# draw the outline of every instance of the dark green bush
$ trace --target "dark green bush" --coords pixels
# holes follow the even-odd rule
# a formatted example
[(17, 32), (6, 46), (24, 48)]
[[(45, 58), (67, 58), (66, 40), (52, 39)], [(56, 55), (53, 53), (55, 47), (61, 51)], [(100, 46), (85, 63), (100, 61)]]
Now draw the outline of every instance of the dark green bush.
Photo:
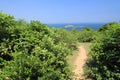
[[(68, 46), (68, 43), (71, 43), (65, 40), (66, 38), (67, 32), (63, 32), (63, 38), (64, 36), (63, 40), (56, 39), (60, 36), (61, 38), (61, 35), (53, 29), (49, 27), (44, 24), (42, 24), (38, 21), (32, 21), (29, 23), (28, 23), (23, 20), (15, 20), (14, 17), (11, 16), (3, 13), (0, 13), (0, 80), (67, 80), (71, 78), (71, 72), (69, 69), (66, 57), (70, 54), (70, 52), (71, 46)], [(68, 41), (69, 40), (71, 38), (67, 38)]]
[(93, 30), (93, 29), (86, 27), (85, 26), (82, 30), (78, 31), (78, 37), (77, 37), (79, 42), (91, 42), (95, 40), (96, 39), (96, 35), (97, 35), (96, 31)]
[[(119, 80), (120, 78), (120, 27), (119, 29), (120, 23), (119, 25), (117, 24), (112, 24), (109, 26), (113, 27), (109, 30), (104, 32), (107, 34), (106, 37), (105, 37), (100, 41), (96, 41), (96, 43), (93, 43), (90, 54), (90, 58), (88, 60), (86, 64), (86, 73), (87, 77), (91, 78), (93, 80)], [(118, 25), (117, 27), (115, 26)]]

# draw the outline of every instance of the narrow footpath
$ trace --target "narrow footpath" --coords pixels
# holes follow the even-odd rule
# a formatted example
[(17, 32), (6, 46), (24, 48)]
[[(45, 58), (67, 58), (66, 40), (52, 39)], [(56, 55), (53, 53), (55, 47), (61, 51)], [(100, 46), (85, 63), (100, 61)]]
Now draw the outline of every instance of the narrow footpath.
[(73, 59), (75, 59), (73, 63), (71, 64), (74, 66), (73, 73), (75, 73), (76, 77), (72, 80), (84, 80), (84, 75), (83, 77), (84, 72), (83, 67), (86, 61), (87, 57), (87, 52), (84, 46), (83, 45), (79, 45), (81, 46), (78, 46), (78, 50), (76, 54), (76, 57)]

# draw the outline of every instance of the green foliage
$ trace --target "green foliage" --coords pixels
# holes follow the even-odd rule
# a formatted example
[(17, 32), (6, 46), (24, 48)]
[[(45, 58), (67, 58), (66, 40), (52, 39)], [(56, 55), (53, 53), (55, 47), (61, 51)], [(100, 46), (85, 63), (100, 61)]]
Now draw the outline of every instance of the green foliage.
[(77, 37), (76, 36), (77, 34), (75, 30), (71, 31), (62, 29), (55, 29), (55, 34), (56, 32), (57, 36), (55, 36), (55, 42), (58, 43), (62, 42), (66, 43), (67, 47), (71, 48), (71, 50), (77, 49), (76, 48)]
[(86, 27), (85, 26), (82, 30), (78, 31), (78, 37), (77, 37), (79, 42), (91, 42), (95, 40), (96, 39), (96, 35), (97, 35), (96, 31), (93, 30), (93, 29)]
[(15, 24), (14, 17), (7, 14), (2, 14), (4, 13), (0, 12), (0, 41), (3, 41), (1, 40), (7, 37), (10, 37), (8, 30), (8, 28), (14, 26)]
[(104, 25), (99, 28), (99, 31), (103, 31), (104, 33), (104, 31), (113, 30), (117, 29), (120, 25), (119, 23), (115, 22), (110, 22), (112, 23), (108, 23)]
[(119, 30), (120, 24), (115, 22), (111, 22), (111, 23), (106, 24), (100, 27), (98, 31), (101, 32), (99, 33), (104, 35), (104, 37), (112, 37), (110, 36), (115, 34), (113, 33), (115, 33), (118, 28)]
[(93, 43), (90, 54), (90, 58), (88, 60), (86, 64), (86, 71), (87, 69), (86, 73), (87, 77), (88, 77), (94, 80), (119, 80), (120, 78), (120, 27), (119, 29), (120, 24), (116, 23), (112, 23), (111, 26), (109, 23), (108, 25), (106, 24), (107, 26), (103, 26), (105, 27), (109, 27), (108, 26), (109, 24), (110, 25), (108, 30), (103, 30), (106, 35), (105, 36), (100, 42), (100, 40), (95, 42), (96, 43)]
[(72, 31), (70, 31), (62, 29), (57, 29), (51, 28), (45, 24), (41, 24), (39, 21), (35, 21), (33, 20), (28, 23), (24, 20), (20, 19), (15, 21), (14, 17), (4, 13), (0, 12), (0, 80), (67, 80), (71, 79), (71, 72), (69, 68), (69, 66), (67, 62), (67, 56), (71, 54), (72, 51), (76, 49), (76, 45), (77, 41), (80, 42), (92, 42), (92, 46), (90, 54), (89, 52), (90, 58), (87, 60), (86, 65), (86, 75), (93, 80), (119, 80), (120, 78), (120, 24), (118, 23), (109, 23), (104, 25), (97, 31), (94, 30), (90, 28), (86, 27), (79, 31), (77, 31), (74, 27)]
[[(70, 79), (71, 75), (71, 72), (68, 66), (67, 59), (65, 58), (69, 55), (72, 48), (73, 47), (69, 45), (70, 43), (75, 45), (74, 38), (73, 41), (70, 41), (71, 38), (67, 36), (73, 35), (69, 32), (60, 30), (56, 30), (49, 27), (44, 24), (42, 24), (38, 21), (32, 21), (29, 23), (25, 22), (27, 21), (21, 20), (15, 21), (13, 17), (9, 15), (2, 13), (0, 13), (0, 80), (66, 80)], [(62, 33), (59, 32), (63, 31), (62, 32)]]

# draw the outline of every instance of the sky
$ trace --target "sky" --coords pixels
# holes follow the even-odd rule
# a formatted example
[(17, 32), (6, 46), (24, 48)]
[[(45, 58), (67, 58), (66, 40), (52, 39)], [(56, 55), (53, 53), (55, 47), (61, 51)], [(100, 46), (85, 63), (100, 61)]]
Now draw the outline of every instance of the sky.
[(98, 23), (103, 22), (109, 22), (120, 21), (120, 0), (1, 0), (0, 3), (0, 10), (5, 13), (9, 14), (13, 16), (17, 19), (25, 19), (27, 21), (34, 20), (38, 20), (42, 23), (81, 23), (94, 22)]

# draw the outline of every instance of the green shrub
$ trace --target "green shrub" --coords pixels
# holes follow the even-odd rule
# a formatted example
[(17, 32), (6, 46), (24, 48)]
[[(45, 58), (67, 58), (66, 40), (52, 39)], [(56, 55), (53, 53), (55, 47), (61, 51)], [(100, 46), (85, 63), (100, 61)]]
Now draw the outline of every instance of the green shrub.
[(83, 30), (78, 31), (78, 41), (81, 42), (91, 42), (95, 40), (96, 39), (96, 35), (97, 35), (96, 31), (93, 30), (93, 29), (86, 27), (82, 29)]
[(72, 49), (72, 47), (67, 45), (70, 43), (65, 40), (66, 39), (70, 41), (71, 38), (67, 37), (68, 38), (64, 37), (65, 36), (69, 34), (67, 32), (65, 32), (65, 35), (63, 35), (64, 38), (58, 42), (57, 41), (57, 37), (61, 38), (61, 35), (53, 29), (44, 24), (42, 24), (38, 21), (32, 21), (29, 23), (28, 23), (23, 20), (21, 20), (15, 21), (14, 17), (11, 16), (3, 13), (0, 13), (0, 79), (3, 80), (9, 79), (10, 80), (51, 80), (67, 80), (71, 78), (71, 72), (68, 65), (66, 57), (70, 54), (70, 49)]
[(120, 65), (120, 45), (119, 47), (120, 43), (120, 27), (119, 29), (120, 24), (118, 25), (117, 23), (118, 27), (116, 28), (115, 24), (113, 24), (111, 29), (105, 32), (107, 34), (106, 37), (105, 37), (100, 41), (96, 41), (96, 43), (93, 43), (90, 54), (90, 58), (88, 60), (86, 64), (86, 71), (87, 69), (86, 73), (87, 77), (88, 77), (94, 80), (119, 80), (120, 78), (120, 67), (119, 69)]

